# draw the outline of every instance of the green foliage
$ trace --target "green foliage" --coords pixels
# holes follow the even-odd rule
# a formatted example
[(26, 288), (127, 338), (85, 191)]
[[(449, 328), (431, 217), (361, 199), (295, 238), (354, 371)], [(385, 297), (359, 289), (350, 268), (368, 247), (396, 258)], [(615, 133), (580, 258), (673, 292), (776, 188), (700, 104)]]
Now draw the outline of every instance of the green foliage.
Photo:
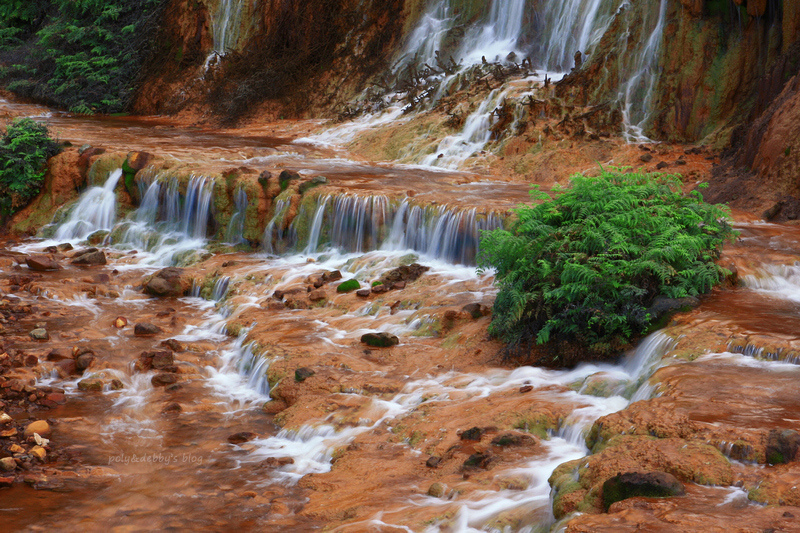
[(26, 205), (40, 191), (46, 171), (45, 165), (48, 158), (59, 152), (58, 144), (49, 137), (47, 127), (28, 118), (21, 118), (7, 125), (5, 133), (0, 140), (0, 214), (4, 219)]
[(140, 65), (150, 45), (148, 38), (157, 26), (156, 18), (166, 0), (45, 0), (38, 2), (6, 1), (0, 9), (0, 63), (11, 66), (2, 73), (2, 81), (10, 91), (82, 114), (122, 111), (130, 100)]
[[(575, 342), (597, 355), (608, 355), (626, 345), (632, 337), (643, 332), (651, 320), (646, 309), (658, 295), (676, 299), (708, 292), (727, 272), (715, 264), (724, 241), (734, 238), (725, 207), (704, 202), (699, 192), (682, 194), (678, 177), (653, 174), (623, 174), (618, 170), (593, 178), (573, 176), (571, 189), (555, 191), (554, 198), (533, 206), (522, 206), (515, 210), (519, 219), (509, 231), (501, 229), (483, 233), (478, 261), (481, 268), (494, 268), (499, 289), (490, 332), (508, 343), (511, 351), (521, 351), (534, 340), (540, 344), (553, 340)], [(536, 192), (533, 199), (545, 200), (548, 195)]]

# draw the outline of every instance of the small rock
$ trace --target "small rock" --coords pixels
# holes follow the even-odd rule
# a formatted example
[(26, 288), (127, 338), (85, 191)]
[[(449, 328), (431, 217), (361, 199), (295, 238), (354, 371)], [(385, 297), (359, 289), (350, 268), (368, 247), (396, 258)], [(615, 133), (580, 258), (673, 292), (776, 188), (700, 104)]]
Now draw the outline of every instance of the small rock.
[(182, 352), (184, 349), (183, 345), (175, 339), (168, 339), (161, 342), (161, 345), (168, 348), (174, 352)]
[(667, 497), (685, 494), (684, 487), (678, 479), (666, 472), (649, 472), (647, 473), (631, 473), (619, 474), (605, 481), (602, 487), (603, 504), (606, 510), (612, 503), (636, 496), (651, 497)]
[(439, 463), (441, 462), (441, 458), (437, 456), (430, 456), (426, 462), (426, 466), (430, 468), (434, 468), (438, 467)]
[(38, 420), (28, 424), (24, 431), (24, 437), (26, 438), (31, 436), (36, 433), (44, 437), (49, 436), (51, 429), (47, 421), (42, 420)]
[(66, 397), (63, 393), (53, 392), (46, 395), (45, 399), (50, 402), (57, 404), (62, 404), (66, 403)]
[(7, 488), (13, 486), (14, 481), (14, 477), (0, 477), (0, 488)]
[(64, 243), (57, 245), (57, 250), (61, 252), (65, 252), (73, 250), (73, 246), (69, 243)]
[(87, 369), (91, 366), (95, 359), (94, 355), (90, 354), (91, 353), (87, 353), (79, 356), (76, 360), (76, 369), (79, 371), (83, 371)]
[(651, 161), (653, 159), (653, 155), (649, 153), (644, 153), (646, 154), (642, 154), (639, 158), (639, 160), (646, 163)]
[(659, 170), (661, 170), (668, 167), (669, 165), (669, 164), (663, 161), (661, 161), (656, 165), (656, 169)]
[(6, 457), (1, 459), (0, 460), (0, 470), (7, 471), (12, 471), (16, 469), (17, 465), (15, 459), (11, 457)]
[(369, 297), (371, 293), (371, 289), (367, 288), (363, 289), (360, 289), (356, 291), (356, 296), (364, 298)]
[(783, 431), (775, 430), (771, 430), (767, 438), (767, 443), (765, 453), (767, 463), (772, 465), (792, 462), (798, 454), (800, 447), (800, 434), (796, 431), (788, 429)]
[(123, 384), (120, 380), (115, 378), (111, 380), (110, 385), (110, 389), (113, 390), (120, 390), (124, 388)]
[(165, 351), (149, 352), (149, 353), (153, 354), (151, 364), (152, 368), (159, 369), (163, 369), (174, 365), (174, 354), (170, 351), (163, 350)]
[(191, 286), (191, 283), (182, 269), (174, 267), (169, 267), (156, 272), (145, 284), (143, 288), (144, 292), (152, 296), (161, 297), (179, 297), (184, 295)]
[(120, 329), (124, 328), (128, 323), (127, 319), (124, 317), (117, 317), (114, 321), (114, 327)]
[(281, 190), (285, 190), (291, 180), (292, 181), (302, 179), (299, 173), (295, 171), (286, 169), (288, 170), (284, 170), (279, 174), (278, 179)]
[(81, 266), (88, 266), (103, 265), (107, 264), (107, 259), (104, 252), (101, 250), (94, 249), (94, 250), (91, 249), (77, 256), (78, 257), (73, 256), (71, 264)]
[(50, 351), (46, 357), (48, 361), (57, 362), (68, 359), (72, 359), (72, 353), (68, 350), (64, 348), (57, 348)]
[(43, 447), (39, 446), (34, 446), (30, 451), (29, 453), (41, 461), (44, 461), (46, 457), (46, 451)]
[(445, 488), (443, 484), (438, 482), (434, 482), (429, 488), (427, 492), (428, 495), (433, 497), (440, 498), (444, 496), (445, 492)]
[(162, 408), (161, 412), (162, 414), (173, 415), (179, 414), (182, 412), (182, 408), (180, 404), (176, 402), (169, 402)]
[(24, 361), (24, 366), (29, 367), (33, 367), (37, 366), (39, 362), (38, 357), (32, 354), (29, 354), (25, 356)]
[(533, 390), (533, 386), (531, 385), (524, 385), (520, 387), (519, 392), (521, 393), (525, 393), (530, 392)]
[(60, 377), (65, 378), (77, 373), (76, 361), (70, 358), (56, 362), (56, 371)]
[(372, 347), (391, 347), (399, 344), (399, 338), (391, 333), (385, 332), (379, 332), (375, 333), (368, 333), (361, 336), (361, 342)]
[(378, 284), (371, 287), (371, 292), (377, 294), (381, 294), (386, 292), (389, 290), (387, 286), (385, 284), (381, 283), (382, 284)]
[(234, 444), (241, 444), (257, 438), (259, 436), (255, 433), (249, 432), (241, 432), (229, 436), (227, 439), (229, 443)]
[(58, 262), (48, 256), (40, 255), (31, 255), (26, 258), (26, 263), (29, 268), (34, 271), (53, 271), (61, 269), (61, 267)]
[(406, 285), (406, 281), (399, 281), (392, 284), (392, 290), (400, 290), (405, 289)]
[(673, 163), (676, 165), (685, 165), (688, 163), (682, 158), (680, 158)]
[(315, 374), (315, 372), (309, 368), (305, 367), (302, 367), (295, 370), (295, 381), (299, 382), (303, 382), (305, 379), (309, 378)]
[(326, 291), (321, 288), (309, 292), (308, 297), (311, 302), (317, 302), (325, 300), (327, 297)]
[(101, 379), (97, 378), (87, 378), (78, 382), (78, 389), (82, 391), (89, 392), (102, 392), (104, 385)]
[(0, 424), (6, 424), (12, 421), (14, 419), (6, 413), (4, 412), (0, 412)]
[(21, 446), (17, 444), (13, 444), (13, 445), (9, 447), (9, 450), (12, 454), (23, 453), (25, 452), (25, 449)]
[(152, 377), (151, 381), (152, 385), (156, 387), (161, 386), (165, 386), (174, 384), (178, 381), (178, 377), (172, 373), (162, 373), (156, 375)]
[(159, 327), (153, 324), (149, 323), (137, 323), (134, 327), (134, 336), (152, 336), (162, 332), (163, 330)]
[(323, 275), (323, 280), (326, 282), (330, 282), (337, 281), (341, 279), (342, 279), (342, 275), (340, 271), (338, 270), (334, 270), (336, 271), (326, 272)]
[(488, 307), (479, 303), (472, 303), (466, 305), (462, 307), (462, 310), (470, 315), (474, 319), (478, 319), (491, 313)]
[(7, 438), (11, 437), (16, 436), (18, 432), (16, 428), (12, 427), (12, 428), (6, 430), (0, 431), (0, 438)]
[(527, 435), (523, 435), (508, 433), (495, 437), (491, 442), (493, 445), (502, 447), (509, 446), (519, 446), (533, 441), (533, 438)]
[(460, 436), (460, 440), (473, 441), (480, 441), (483, 433), (483, 430), (477, 427), (473, 427), (469, 429), (462, 432)]
[(482, 453), (477, 453), (469, 456), (469, 457), (463, 464), (464, 469), (480, 468), (485, 469), (489, 466), (493, 459), (490, 455)]
[(43, 328), (34, 328), (29, 334), (32, 339), (37, 340), (48, 340), (49, 336), (48, 332)]

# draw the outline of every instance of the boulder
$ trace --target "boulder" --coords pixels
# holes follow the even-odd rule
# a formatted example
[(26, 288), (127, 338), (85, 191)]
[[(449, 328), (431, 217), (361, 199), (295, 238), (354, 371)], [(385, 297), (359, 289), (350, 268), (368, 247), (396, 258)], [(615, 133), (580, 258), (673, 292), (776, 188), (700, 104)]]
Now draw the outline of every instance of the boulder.
[(191, 286), (191, 282), (185, 274), (183, 269), (174, 267), (169, 267), (161, 270), (152, 275), (144, 284), (143, 291), (147, 294), (158, 297), (177, 297), (184, 296)]
[(49, 340), (49, 335), (45, 328), (34, 328), (29, 334), (32, 339), (37, 340)]
[(61, 266), (51, 257), (44, 255), (30, 255), (25, 260), (28, 268), (35, 271), (52, 271), (61, 269)]
[(325, 300), (327, 297), (326, 291), (321, 288), (311, 291), (308, 295), (308, 297), (311, 302), (317, 302)]
[(606, 510), (614, 503), (632, 497), (667, 497), (683, 495), (685, 491), (682, 483), (671, 474), (664, 472), (651, 472), (643, 473), (631, 472), (633, 473), (618, 474), (604, 482), (602, 488), (603, 503)]
[(84, 266), (104, 265), (108, 263), (104, 252), (95, 248), (91, 248), (76, 253), (73, 257), (71, 264), (75, 265)]
[(160, 327), (150, 323), (137, 323), (134, 327), (134, 336), (153, 336), (163, 331)]
[(477, 427), (473, 427), (469, 429), (462, 432), (459, 439), (466, 441), (480, 441), (482, 437), (483, 432), (484, 431)]
[(46, 357), (48, 361), (57, 362), (68, 359), (72, 359), (72, 355), (71, 351), (65, 348), (55, 348), (48, 353)]
[(316, 374), (314, 371), (306, 367), (302, 367), (295, 370), (295, 381), (299, 382), (303, 382), (304, 380), (309, 378)]
[(417, 263), (413, 263), (409, 265), (403, 265), (387, 272), (378, 280), (390, 288), (395, 282), (404, 282), (409, 283), (414, 281), (431, 268)]
[(42, 420), (38, 420), (28, 424), (24, 431), (24, 435), (26, 438), (31, 436), (36, 433), (43, 437), (47, 436), (51, 433), (51, 429), (47, 421)]
[(390, 347), (399, 344), (399, 338), (391, 333), (385, 332), (378, 332), (374, 333), (368, 333), (361, 336), (361, 342), (372, 347)]
[(6, 457), (1, 459), (0, 460), (0, 470), (7, 471), (12, 471), (16, 469), (17, 465), (15, 459), (12, 457)]
[(152, 368), (159, 369), (163, 369), (174, 365), (174, 356), (173, 352), (164, 350), (162, 351), (150, 352), (152, 355), (152, 360), (151, 364)]
[(241, 444), (257, 438), (259, 436), (255, 433), (249, 432), (241, 432), (229, 436), (227, 439), (229, 443), (234, 444)]
[(166, 386), (174, 384), (178, 381), (178, 377), (172, 373), (162, 373), (156, 375), (152, 377), (151, 382), (154, 387)]
[(84, 371), (90, 367), (95, 359), (94, 355), (90, 353), (86, 353), (77, 357), (75, 361), (76, 363), (76, 369), (81, 372)]

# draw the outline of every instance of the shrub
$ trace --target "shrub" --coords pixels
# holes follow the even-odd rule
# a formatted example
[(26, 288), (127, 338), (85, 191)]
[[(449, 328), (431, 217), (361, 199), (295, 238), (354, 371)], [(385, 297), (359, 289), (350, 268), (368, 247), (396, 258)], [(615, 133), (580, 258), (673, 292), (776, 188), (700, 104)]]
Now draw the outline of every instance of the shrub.
[(6, 218), (27, 204), (41, 189), (46, 171), (46, 160), (60, 151), (57, 143), (49, 137), (47, 127), (28, 118), (17, 119), (7, 125), (5, 133), (0, 140), (0, 215)]
[[(518, 219), (510, 230), (500, 229), (483, 233), (478, 261), (480, 268), (494, 267), (499, 288), (489, 332), (508, 343), (507, 353), (521, 355), (534, 345), (557, 341), (579, 346), (583, 352), (578, 357), (609, 356), (647, 328), (651, 318), (646, 310), (656, 297), (678, 298), (706, 293), (728, 273), (715, 263), (724, 241), (734, 237), (725, 207), (704, 202), (699, 192), (682, 194), (678, 177), (653, 174), (623, 174), (617, 170), (594, 178), (573, 176), (570, 189), (554, 191), (554, 197), (534, 206), (522, 206), (515, 210)], [(565, 354), (554, 353), (549, 363), (565, 364)], [(543, 200), (549, 196), (533, 191), (533, 198)]]

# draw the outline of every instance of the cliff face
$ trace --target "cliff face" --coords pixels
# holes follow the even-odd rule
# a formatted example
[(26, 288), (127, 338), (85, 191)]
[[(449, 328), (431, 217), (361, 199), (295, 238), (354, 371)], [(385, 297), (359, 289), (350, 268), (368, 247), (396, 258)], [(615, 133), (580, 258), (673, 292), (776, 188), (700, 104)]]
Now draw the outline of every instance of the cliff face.
[[(148, 66), (149, 73), (134, 106), (137, 113), (174, 113), (193, 107), (208, 110), (227, 121), (235, 121), (249, 114), (267, 101), (274, 117), (322, 114), (349, 100), (365, 86), (367, 78), (387, 68), (387, 62), (398, 46), (406, 14), (404, 1), (313, 0), (308, 2), (293, 2), (286, 0), (259, 0), (247, 6), (248, 12), (233, 15), (234, 19), (223, 17), (224, 9), (219, 0), (172, 0), (161, 28), (161, 50), (155, 62)], [(228, 37), (220, 37), (220, 28), (228, 24)]]

